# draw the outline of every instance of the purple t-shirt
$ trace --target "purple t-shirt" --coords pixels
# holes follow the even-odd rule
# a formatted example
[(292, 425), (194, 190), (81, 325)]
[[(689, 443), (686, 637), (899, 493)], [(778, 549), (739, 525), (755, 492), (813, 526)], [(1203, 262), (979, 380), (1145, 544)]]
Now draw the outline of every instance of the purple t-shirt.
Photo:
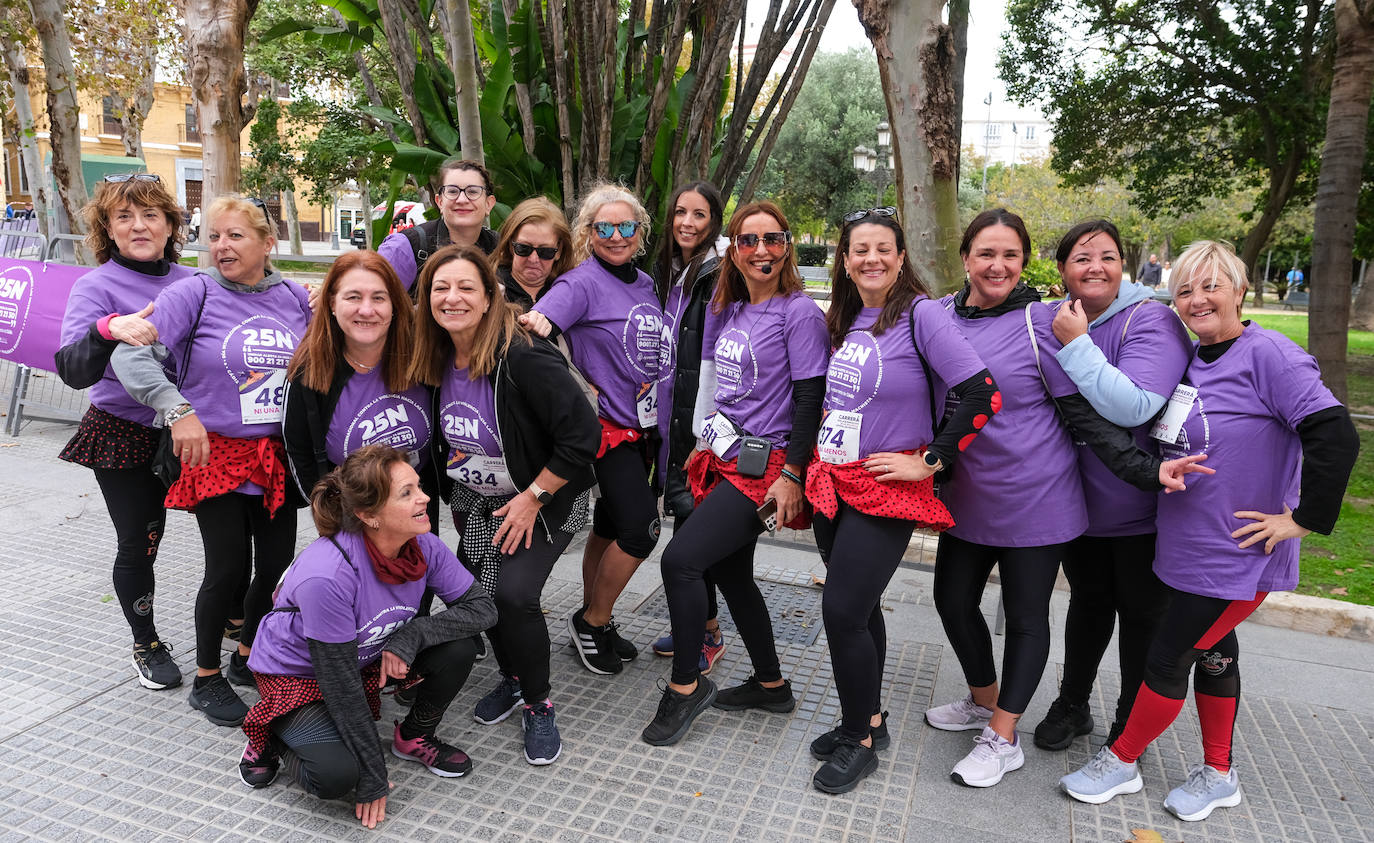
[[(280, 411), (284, 398), (286, 369), (311, 316), (306, 290), (297, 284), (286, 280), (262, 291), (249, 293), (227, 290), (210, 276), (198, 274), (171, 285), (158, 296), (154, 312), (149, 319), (158, 329), (160, 340), (179, 364), (203, 298), (205, 303), (192, 344), (187, 374), (181, 390), (208, 431), (232, 438), (254, 439), (281, 435)], [(272, 411), (261, 416), (268, 421), (244, 422), (254, 408)], [(280, 389), (264, 387), (279, 378)]]
[[(827, 372), (825, 411), (850, 411), (862, 414), (858, 451), (860, 459), (874, 452), (914, 450), (931, 442), (933, 433), (928, 384), (922, 363), (912, 343), (910, 312), (904, 312), (895, 324), (876, 337), (871, 330), (882, 312), (881, 306), (861, 309), (840, 347), (832, 354)], [(913, 303), (916, 340), (938, 380), (936, 388), (944, 392), (952, 385), (961, 383), (985, 368), (980, 357), (937, 303), (922, 296)]]
[[(1169, 398), (1182, 377), (1192, 353), (1191, 344), (1181, 321), (1173, 310), (1161, 303), (1147, 300), (1125, 308), (1090, 330), (1089, 338), (1103, 353), (1107, 360), (1141, 389)], [(1143, 491), (1116, 477), (1085, 443), (1076, 443), (1089, 523), (1086, 535), (1107, 537), (1149, 534), (1155, 532), (1155, 509), (1157, 493)], [(1157, 453), (1157, 441), (1148, 436), (1152, 424), (1148, 422), (1133, 429), (1132, 433), (1137, 446), (1149, 453)], [(1062, 301), (1050, 306), (1056, 311)]]
[(326, 643), (357, 642), (359, 669), (379, 658), (391, 634), (415, 617), (426, 587), (431, 588), (448, 605), (462, 597), (473, 583), (473, 577), (438, 537), (431, 532), (416, 537), (427, 563), (426, 574), (418, 580), (397, 585), (383, 583), (374, 571), (361, 534), (341, 532), (333, 537), (348, 555), (347, 560), (327, 537), (321, 537), (306, 547), (286, 571), (274, 597), (274, 608), (295, 607), (300, 611), (268, 613), (262, 620), (247, 664), (256, 673), (314, 678), (307, 638)]
[(331, 464), (340, 465), (349, 454), (368, 444), (382, 444), (407, 453), (413, 466), (418, 467), (427, 453), (431, 431), (426, 390), (417, 384), (399, 394), (387, 391), (380, 369), (364, 374), (354, 374), (345, 385), (341, 393), (326, 436), (326, 453)]
[[(122, 266), (111, 260), (81, 276), (74, 284), (62, 323), (60, 346), (66, 346), (83, 338), (95, 323), (106, 316), (115, 313), (126, 315), (138, 312), (170, 285), (195, 273), (195, 269), (173, 263), (167, 276), (160, 277), (147, 275)], [(108, 365), (101, 379), (89, 389), (88, 395), (93, 405), (117, 417), (148, 426), (153, 425), (156, 415), (154, 410), (134, 400), (127, 392)], [(171, 371), (179, 360), (169, 359), (164, 363)]]
[(976, 446), (961, 454), (940, 494), (957, 523), (948, 531), (959, 539), (983, 545), (1006, 547), (1030, 547), (1062, 543), (1083, 534), (1088, 522), (1075, 450), (1050, 398), (1075, 394), (1077, 389), (1054, 357), (1060, 346), (1051, 333), (1052, 311), (1040, 301), (1029, 304), (1044, 381), (1037, 368), (1023, 308), (997, 316), (969, 319), (960, 318), (952, 311), (952, 295), (940, 300), (988, 368), (998, 386), (1003, 405), (984, 428)]
[(639, 429), (657, 424), (658, 409), (652, 411), (653, 421), (641, 425), (637, 404), (644, 400), (656, 404), (664, 318), (649, 275), (639, 271), (635, 282), (626, 284), (606, 271), (592, 256), (557, 279), (534, 307), (557, 326), (570, 344), (573, 362), (598, 391), (598, 416), (623, 427)]
[[(784, 296), (776, 296), (761, 303), (733, 302), (716, 315), (713, 304), (708, 303), (702, 348), (712, 348), (717, 382), (714, 398), (716, 409), (749, 434), (767, 439), (776, 448), (786, 447), (790, 437), (793, 406), (792, 382), (825, 375), (829, 356), (828, 337), (822, 311), (803, 291)], [(735, 442), (726, 453), (724, 459), (735, 459), (739, 449)]]
[(407, 291), (413, 290), (418, 274), (414, 253), (409, 240), (404, 233), (399, 231), (389, 234), (377, 247), (376, 252), (388, 261)]
[(1262, 541), (1242, 550), (1230, 533), (1253, 522), (1232, 516), (1239, 510), (1273, 514), (1298, 505), (1302, 450), (1296, 427), (1306, 416), (1340, 404), (1322, 382), (1316, 362), (1309, 354), (1279, 333), (1251, 324), (1220, 358), (1209, 364), (1194, 356), (1182, 382), (1199, 390), (1176, 442), (1159, 446), (1165, 460), (1203, 452), (1209, 456), (1204, 465), (1217, 471), (1215, 475), (1188, 475), (1186, 491), (1158, 495), (1158, 534), (1154, 570), (1165, 583), (1181, 591), (1228, 600), (1250, 600), (1260, 591), (1289, 591), (1297, 584), (1300, 541), (1284, 540), (1267, 556)]

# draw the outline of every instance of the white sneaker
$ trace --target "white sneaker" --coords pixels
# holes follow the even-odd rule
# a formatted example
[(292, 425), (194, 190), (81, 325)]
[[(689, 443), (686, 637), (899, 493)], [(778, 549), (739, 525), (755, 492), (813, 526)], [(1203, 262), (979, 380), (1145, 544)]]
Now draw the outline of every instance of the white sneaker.
[(951, 780), (972, 787), (990, 787), (998, 784), (1006, 773), (1021, 768), (1024, 763), (1024, 756), (1018, 740), (1013, 744), (988, 727), (984, 727), (980, 735), (976, 737), (973, 750), (952, 769)]
[(1225, 775), (1205, 763), (1192, 768), (1184, 784), (1170, 792), (1164, 802), (1164, 807), (1181, 820), (1192, 822), (1206, 819), (1216, 807), (1236, 807), (1243, 799), (1237, 773), (1233, 767)]
[(947, 731), (982, 730), (989, 726), (993, 711), (974, 702), (973, 698), (970, 694), (961, 700), (927, 710), (925, 714), (925, 720), (932, 727)]

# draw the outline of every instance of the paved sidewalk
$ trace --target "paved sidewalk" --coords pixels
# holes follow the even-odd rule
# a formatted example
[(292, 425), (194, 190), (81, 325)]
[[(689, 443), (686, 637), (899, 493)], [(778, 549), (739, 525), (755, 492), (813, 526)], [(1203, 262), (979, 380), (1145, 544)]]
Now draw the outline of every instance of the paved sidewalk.
[[(892, 841), (1131, 840), (1138, 829), (1156, 831), (1162, 840), (1374, 840), (1374, 645), (1248, 624), (1241, 629), (1245, 684), (1235, 750), (1246, 801), (1199, 824), (1178, 823), (1160, 804), (1201, 753), (1193, 707), (1143, 757), (1145, 791), (1098, 807), (1077, 804), (1056, 791), (1057, 777), (1087, 760), (1108, 728), (1102, 717), (1117, 689), (1118, 675), (1104, 669), (1095, 708), (1097, 732), (1059, 755), (1035, 749), (1028, 738), (1056, 691), (1066, 594), (1054, 595), (1055, 643), (1047, 673), (1025, 719), (1026, 766), (992, 790), (973, 790), (950, 782), (948, 769), (970, 749), (972, 734), (940, 733), (922, 725), (923, 709), (963, 694), (962, 677), (933, 609), (928, 557), (903, 564), (885, 597), (890, 643), (884, 694), (894, 739), (876, 774), (848, 796), (826, 796), (811, 789), (808, 742), (838, 720), (838, 709), (820, 617), (819, 559), (799, 536), (761, 545), (756, 568), (774, 617), (783, 663), (800, 703), (792, 715), (708, 711), (678, 747), (649, 748), (637, 736), (654, 711), (669, 664), (647, 648), (668, 627), (655, 558), (642, 567), (618, 606), (618, 619), (645, 653), (617, 677), (593, 677), (571, 655), (565, 618), (579, 601), (580, 544), (561, 559), (543, 596), (554, 641), (554, 698), (566, 747), (557, 764), (536, 768), (523, 761), (518, 718), (487, 728), (470, 720), (471, 706), (494, 682), (494, 660), (481, 662), (441, 727), (441, 735), (471, 752), (476, 770), (463, 780), (438, 779), (412, 764), (389, 759), (394, 788), (385, 824), (372, 833), (358, 825), (347, 802), (320, 802), (284, 780), (260, 792), (242, 786), (235, 765), (245, 741), (239, 730), (211, 726), (185, 703), (186, 688), (157, 693), (139, 687), (130, 668), (127, 629), (109, 583), (114, 534), (91, 472), (55, 459), (71, 428), (32, 422), (18, 438), (0, 441), (0, 641), (0, 784), (0, 840), (271, 840), (298, 839), (656, 841), (754, 840)], [(187, 677), (193, 672), (192, 604), (200, 573), (200, 544), (193, 518), (171, 512), (158, 568), (158, 619)], [(726, 619), (727, 652), (712, 678), (730, 685), (749, 674), (748, 658)], [(387, 700), (378, 733), (387, 735), (400, 710)], [(991, 586), (983, 606), (991, 619), (999, 590)], [(314, 534), (303, 514), (299, 547)]]

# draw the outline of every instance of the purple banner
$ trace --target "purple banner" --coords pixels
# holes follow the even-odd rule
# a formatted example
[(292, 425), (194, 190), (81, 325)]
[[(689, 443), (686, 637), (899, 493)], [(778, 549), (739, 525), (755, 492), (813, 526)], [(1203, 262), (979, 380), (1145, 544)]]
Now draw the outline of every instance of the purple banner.
[(0, 257), (0, 358), (12, 360), (45, 371), (52, 371), (55, 365), (54, 356), (59, 347), (61, 323), (74, 283), (90, 268)]

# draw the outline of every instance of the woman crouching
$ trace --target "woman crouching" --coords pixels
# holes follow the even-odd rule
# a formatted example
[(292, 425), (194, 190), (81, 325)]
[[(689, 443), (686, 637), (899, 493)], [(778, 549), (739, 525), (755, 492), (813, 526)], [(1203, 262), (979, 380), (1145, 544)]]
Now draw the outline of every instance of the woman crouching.
[[(372, 722), (380, 717), (380, 691), (390, 679), (418, 685), (416, 700), (404, 721), (396, 723), (391, 750), (399, 758), (418, 761), (438, 776), (457, 777), (471, 771), (472, 763), (463, 751), (440, 741), (434, 731), (466, 680), (476, 656), (472, 636), (496, 622), (494, 601), (430, 529), (426, 497), (404, 453), (382, 445), (368, 445), (355, 452), (313, 488), (311, 506), (320, 537), (294, 560), (275, 593), (273, 610), (262, 620), (249, 665), (255, 674), (262, 700), (250, 710), (242, 726), (250, 739), (239, 766), (242, 780), (253, 788), (267, 787), (276, 778), (283, 749), (296, 754), (295, 777), (306, 791), (328, 800), (356, 791), (356, 816), (370, 829), (383, 819), (389, 787), (384, 757)], [(439, 615), (415, 617), (427, 587), (449, 606)]]

